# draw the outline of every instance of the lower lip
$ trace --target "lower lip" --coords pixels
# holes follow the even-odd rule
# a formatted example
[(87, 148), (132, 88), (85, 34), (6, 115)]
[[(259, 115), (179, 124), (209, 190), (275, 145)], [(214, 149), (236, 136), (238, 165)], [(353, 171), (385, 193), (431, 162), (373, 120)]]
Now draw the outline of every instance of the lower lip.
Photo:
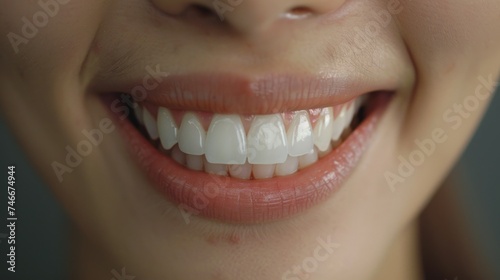
[(144, 169), (155, 188), (168, 200), (176, 204), (179, 210), (187, 217), (197, 216), (226, 223), (234, 223), (247, 224), (269, 222), (290, 217), (324, 201), (338, 191), (354, 169), (365, 151), (380, 119), (391, 98), (391, 93), (377, 93), (370, 101), (369, 113), (363, 121), (341, 145), (309, 167), (301, 170), (292, 175), (261, 180), (243, 180), (200, 172), (190, 170), (180, 165), (159, 151), (140, 133), (128, 119), (122, 120), (115, 118), (128, 142), (133, 155), (140, 165)]

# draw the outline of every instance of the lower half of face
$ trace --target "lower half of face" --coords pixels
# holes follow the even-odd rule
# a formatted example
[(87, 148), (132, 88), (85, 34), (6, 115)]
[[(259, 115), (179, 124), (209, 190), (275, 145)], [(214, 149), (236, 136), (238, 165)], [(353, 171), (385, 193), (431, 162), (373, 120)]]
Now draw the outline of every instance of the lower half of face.
[(309, 1), (290, 6), (287, 0), (265, 3), (241, 1), (194, 3), (187, 1), (27, 1), (15, 4), (1, 0), (12, 12), (0, 16), (2, 33), (8, 35), (0, 44), (0, 93), (2, 110), (19, 141), (78, 226), (116, 262), (149, 279), (307, 279), (370, 279), (396, 236), (413, 220), (463, 149), (492, 96), (500, 68), (500, 38), (495, 36), (500, 22), (499, 1), (468, 2), (412, 1)]

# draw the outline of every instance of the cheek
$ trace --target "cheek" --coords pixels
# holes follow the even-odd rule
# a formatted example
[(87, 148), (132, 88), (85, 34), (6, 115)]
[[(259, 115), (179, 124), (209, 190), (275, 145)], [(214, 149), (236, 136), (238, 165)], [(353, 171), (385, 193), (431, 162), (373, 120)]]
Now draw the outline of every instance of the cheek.
[(417, 61), (421, 61), (428, 65), (432, 64), (436, 61), (443, 61), (452, 58), (457, 60), (480, 59), (495, 57), (498, 64), (499, 58), (500, 36), (498, 36), (498, 28), (500, 24), (500, 1), (493, 0), (475, 1), (462, 0), (450, 1), (436, 1), (426, 0), (422, 1), (402, 0), (404, 11), (397, 17), (400, 22), (403, 35)]
[[(8, 7), (9, 13), (0, 13), (0, 34), (7, 35), (0, 42), (0, 92), (11, 92), (15, 94), (0, 96), (2, 101), (8, 104), (5, 115), (16, 116), (17, 110), (7, 108), (25, 108), (32, 116), (37, 116), (41, 119), (59, 119), (58, 113), (63, 105), (72, 104), (80, 100), (78, 94), (73, 94), (84, 82), (80, 76), (81, 66), (86, 59), (89, 46), (92, 42), (106, 1), (60, 0), (28, 1), (14, 1), (0, 0), (0, 5)], [(52, 127), (56, 127), (59, 122), (52, 122)]]
[(0, 0), (0, 6), (8, 7), (9, 12), (0, 14), (0, 33), (6, 36), (0, 43), (0, 52), (7, 63), (0, 66), (3, 71), (8, 75), (6, 68), (15, 67), (22, 70), (24, 76), (35, 77), (43, 73), (45, 79), (53, 73), (52, 77), (60, 77), (60, 74), (78, 76), (79, 67), (85, 58), (88, 47), (92, 40), (101, 16), (100, 11), (104, 10), (106, 1), (58, 0), (32, 1), (16, 1)]
[[(411, 154), (420, 149), (415, 142), (430, 139), (435, 130), (441, 131), (447, 136), (443, 143), (435, 142), (436, 147), (431, 159), (425, 161), (404, 184), (411, 193), (407, 196), (408, 204), (416, 201), (421, 202), (429, 197), (462, 151), (477, 125), (488, 103), (488, 99), (478, 100), (475, 95), (478, 86), (482, 86), (481, 92), (490, 96), (493, 90), (491, 85), (498, 75), (500, 68), (500, 37), (497, 32), (500, 25), (500, 1), (475, 1), (457, 0), (453, 1), (406, 0), (402, 1), (404, 9), (398, 16), (399, 26), (416, 70), (416, 82), (410, 105), (405, 116), (400, 139), (394, 158), (394, 171), (402, 161), (397, 157), (401, 155), (404, 160), (409, 159)], [(463, 116), (456, 110), (456, 106), (468, 107)], [(478, 104), (469, 105), (471, 100)]]

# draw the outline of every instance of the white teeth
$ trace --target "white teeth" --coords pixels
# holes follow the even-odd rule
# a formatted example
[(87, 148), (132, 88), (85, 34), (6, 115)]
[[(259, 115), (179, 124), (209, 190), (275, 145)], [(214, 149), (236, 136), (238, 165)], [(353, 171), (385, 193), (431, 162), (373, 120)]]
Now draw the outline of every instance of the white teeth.
[(272, 178), (274, 174), (275, 170), (275, 164), (255, 164), (257, 165), (253, 165), (252, 171), (254, 178), (259, 179), (263, 179)]
[(345, 106), (342, 106), (342, 108), (340, 112), (337, 117), (334, 118), (333, 125), (331, 140), (336, 141), (340, 139), (340, 135), (341, 136), (345, 126), (345, 119), (346, 111)]
[(267, 115), (257, 116), (254, 118), (247, 136), (248, 146), (248, 161), (252, 164), (273, 164), (285, 162), (288, 154), (287, 140), (284, 125), (281, 117), (278, 113), (273, 115)]
[(317, 148), (314, 148), (307, 154), (299, 157), (299, 168), (301, 169), (313, 164), (318, 161), (318, 153)]
[(207, 134), (205, 145), (205, 154), (208, 162), (222, 164), (241, 164), (245, 163), (247, 156), (246, 137), (244, 128), (240, 118), (238, 115), (215, 115), (213, 118)]
[(139, 104), (135, 103), (133, 105), (133, 109), (135, 117), (142, 126), (144, 124), (143, 117), (143, 109)]
[(155, 140), (158, 139), (158, 132), (156, 122), (152, 115), (151, 114), (147, 109), (143, 109), (143, 118), (144, 124), (149, 135), (151, 139)]
[(193, 155), (187, 154), (186, 157), (186, 166), (190, 169), (197, 171), (199, 171), (203, 170), (203, 156)]
[(295, 115), (293, 120), (288, 130), (287, 136), (288, 144), (288, 154), (291, 156), (300, 156), (306, 154), (313, 149), (314, 142), (313, 144), (312, 130), (307, 111), (300, 111)]
[(231, 176), (232, 177), (242, 179), (250, 179), (252, 171), (252, 165), (248, 163), (244, 163), (246, 164), (230, 165), (229, 168), (229, 172)]
[(204, 169), (206, 173), (214, 174), (223, 176), (227, 176), (228, 172), (227, 171), (227, 165), (223, 164), (217, 164), (209, 163), (205, 158), (204, 163)]
[(319, 118), (315, 126), (314, 131), (314, 143), (319, 150), (323, 151), (327, 150), (331, 140), (333, 129), (333, 109), (330, 107), (322, 109)]
[(179, 131), (178, 139), (179, 145), (180, 150), (186, 154), (195, 155), (203, 155), (204, 153), (206, 133), (196, 115), (192, 113), (186, 113), (183, 118)]
[(344, 123), (344, 128), (346, 128), (350, 127), (350, 125), (354, 116), (355, 112), (354, 109), (354, 105), (353, 103), (349, 105), (346, 111), (346, 115)]
[(169, 110), (165, 108), (160, 107), (158, 111), (157, 122), (158, 126), (158, 130), (161, 143), (164, 149), (168, 150), (172, 148), (177, 142), (177, 137), (178, 129), (174, 120)]
[[(364, 98), (360, 97), (346, 104), (321, 109), (313, 128), (308, 111), (298, 111), (294, 113), (287, 131), (281, 114), (263, 115), (254, 116), (250, 119), (243, 119), (237, 115), (229, 115), (215, 114), (206, 132), (196, 113), (192, 112), (186, 112), (179, 127), (175, 121), (170, 110), (159, 106), (156, 120), (146, 108), (139, 105), (132, 107), (138, 122), (143, 124), (149, 136), (153, 140), (160, 139), (161, 146), (157, 143), (159, 151), (164, 153), (178, 163), (192, 170), (247, 180), (252, 178), (261, 179), (290, 175), (315, 163), (342, 143), (352, 130), (351, 124), (355, 114), (362, 105)], [(245, 126), (252, 120), (247, 134), (245, 131)]]
[(278, 176), (284, 176), (289, 175), (295, 173), (298, 169), (299, 164), (299, 160), (298, 157), (288, 156), (287, 160), (283, 163), (279, 164), (276, 165), (275, 174)]

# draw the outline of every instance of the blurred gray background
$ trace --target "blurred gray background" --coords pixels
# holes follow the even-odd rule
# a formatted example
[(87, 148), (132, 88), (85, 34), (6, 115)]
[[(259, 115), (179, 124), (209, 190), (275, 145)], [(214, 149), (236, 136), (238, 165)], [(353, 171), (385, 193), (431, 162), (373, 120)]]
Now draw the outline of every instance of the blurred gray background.
[[(6, 234), (8, 229), (5, 227), (7, 211), (7, 188), (3, 186), (0, 197), (0, 216), (2, 223), (0, 230), (0, 279), (21, 279), (62, 280), (66, 278), (69, 262), (68, 229), (67, 231), (68, 220), (60, 207), (28, 162), (6, 126), (5, 121), (0, 118), (0, 132), (2, 136), (0, 144), (0, 165), (2, 172), (0, 176), (6, 186), (7, 167), (10, 163), (16, 165), (16, 207), (18, 219), (17, 230), (16, 274), (7, 273), (6, 257), (8, 244), (2, 234)], [(500, 89), (496, 94), (483, 121), (473, 139), (461, 159), (461, 171), (466, 171), (471, 183), (460, 188), (460, 196), (467, 207), (468, 214), (465, 218), (472, 226), (473, 232), (479, 242), (479, 248), (486, 254), (496, 273), (495, 279), (500, 279), (500, 163)]]

